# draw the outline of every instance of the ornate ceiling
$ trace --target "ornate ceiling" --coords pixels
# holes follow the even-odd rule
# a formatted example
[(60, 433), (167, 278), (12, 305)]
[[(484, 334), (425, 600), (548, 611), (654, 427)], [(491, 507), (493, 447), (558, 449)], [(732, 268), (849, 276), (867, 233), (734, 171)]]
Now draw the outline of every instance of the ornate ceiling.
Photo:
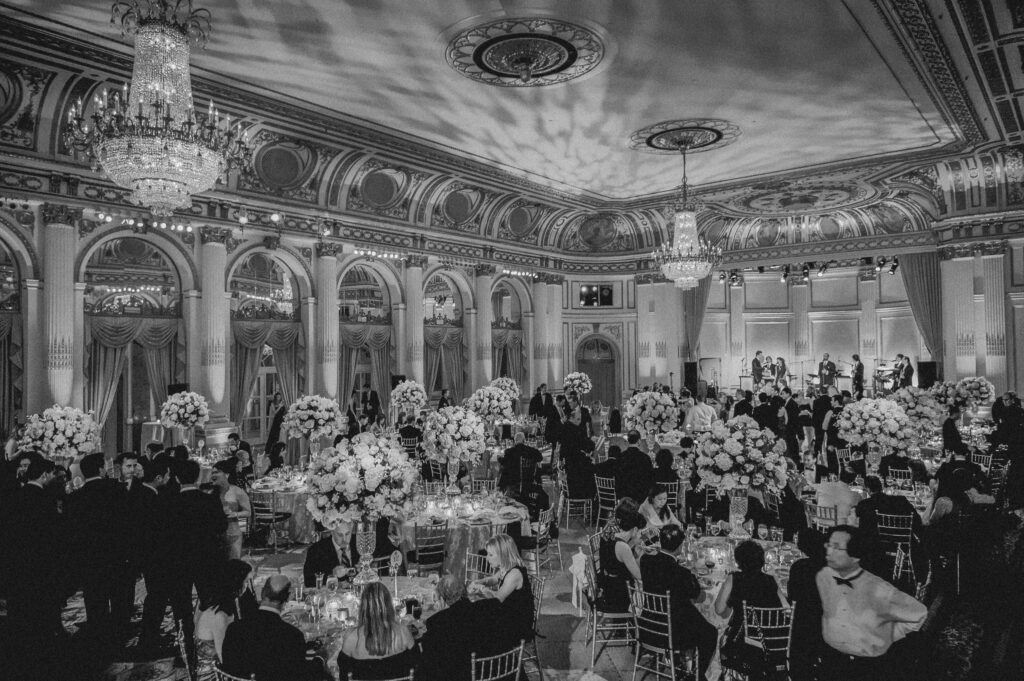
[[(196, 203), (193, 217), (231, 220), (239, 207), (252, 211), (258, 229), (262, 212), (284, 206), (286, 231), (308, 231), (410, 251), (428, 250), (543, 269), (641, 269), (637, 256), (667, 239), (667, 217), (682, 170), (679, 156), (637, 150), (664, 121), (719, 120), (727, 139), (690, 158), (690, 181), (703, 203), (702, 229), (733, 252), (920, 232), (938, 217), (1005, 208), (1021, 200), (1022, 165), (1011, 145), (1021, 140), (1023, 124), (1015, 92), (1024, 86), (1019, 46), (1024, 44), (1024, 14), (1006, 0), (788, 0), (784, 3), (643, 1), (521, 2), (288, 0), (254, 5), (233, 0), (208, 0), (215, 27), (209, 46), (192, 57), (197, 103), (211, 98), (250, 128), (257, 149), (252, 170)], [(53, 193), (53, 163), (64, 170), (55, 193), (103, 205), (122, 203), (125, 195), (60, 147), (58, 124), (73, 99), (125, 81), (132, 49), (109, 25), (109, 4), (93, 0), (66, 3), (8, 0), (0, 6), (0, 191), (26, 196)], [(543, 33), (542, 57), (529, 83), (503, 72), (515, 69), (530, 30)]]

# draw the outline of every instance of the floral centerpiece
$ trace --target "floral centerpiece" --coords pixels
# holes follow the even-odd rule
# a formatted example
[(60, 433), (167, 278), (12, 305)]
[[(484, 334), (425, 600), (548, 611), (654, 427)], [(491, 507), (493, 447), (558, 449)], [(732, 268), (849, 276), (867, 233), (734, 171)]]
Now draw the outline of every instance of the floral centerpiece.
[(592, 382), (590, 378), (586, 373), (580, 372), (572, 372), (565, 376), (563, 383), (563, 388), (565, 393), (574, 392), (581, 396), (590, 392), (593, 388)]
[(87, 413), (73, 407), (55, 405), (38, 414), (30, 415), (24, 427), (24, 433), (18, 444), (19, 449), (34, 449), (49, 457), (77, 457), (91, 452), (98, 446), (100, 437), (99, 428), (91, 412)]
[(891, 450), (906, 450), (912, 445), (912, 434), (910, 421), (905, 411), (896, 401), (880, 398), (876, 399), (864, 399), (845, 405), (838, 419), (839, 437), (852, 445), (876, 444)]
[(694, 462), (700, 481), (699, 487), (726, 490), (745, 488), (765, 488), (780, 493), (787, 484), (787, 463), (785, 442), (779, 439), (769, 430), (760, 429), (756, 421), (748, 416), (738, 416), (726, 422), (715, 421), (710, 431), (703, 433), (697, 441), (697, 451)]
[(209, 420), (209, 409), (206, 399), (198, 393), (189, 391), (182, 391), (169, 396), (161, 407), (160, 420), (161, 424), (166, 427), (176, 427), (188, 429), (203, 425)]
[(513, 379), (509, 377), (499, 377), (491, 381), (489, 385), (492, 387), (505, 391), (513, 402), (518, 400), (521, 396), (520, 389), (517, 382)]
[(319, 440), (325, 437), (333, 437), (341, 432), (340, 426), (342, 414), (338, 401), (319, 395), (303, 395), (290, 405), (284, 417), (282, 424), (289, 438), (296, 439), (307, 438), (315, 454)]
[(974, 407), (990, 404), (995, 399), (995, 388), (993, 384), (984, 377), (969, 377), (960, 380), (956, 385), (956, 391), (959, 396), (963, 396), (964, 404)]
[(641, 391), (634, 395), (625, 403), (623, 416), (624, 424), (627, 429), (637, 429), (643, 437), (650, 433), (660, 433), (673, 431), (678, 423), (679, 407), (675, 398), (672, 394), (658, 391)]
[(428, 400), (428, 396), (423, 385), (416, 381), (410, 380), (406, 380), (397, 384), (391, 393), (391, 404), (400, 411), (411, 411), (415, 413), (426, 407)]
[(963, 406), (964, 402), (959, 401), (957, 393), (957, 383), (949, 381), (935, 383), (929, 390), (929, 394), (940, 407), (946, 407), (953, 404), (959, 406)]
[(428, 458), (445, 463), (454, 462), (459, 463), (476, 464), (485, 448), (484, 423), (476, 413), (464, 407), (450, 406), (429, 414), (425, 422), (424, 435), (424, 448)]
[(945, 415), (942, 408), (928, 390), (911, 386), (900, 389), (893, 394), (892, 399), (905, 411), (910, 423), (912, 437), (916, 437), (919, 441), (926, 440), (929, 434), (942, 424)]
[(500, 388), (492, 386), (486, 386), (477, 390), (470, 396), (464, 400), (463, 406), (485, 420), (507, 419), (511, 420), (514, 416), (512, 399), (509, 393)]

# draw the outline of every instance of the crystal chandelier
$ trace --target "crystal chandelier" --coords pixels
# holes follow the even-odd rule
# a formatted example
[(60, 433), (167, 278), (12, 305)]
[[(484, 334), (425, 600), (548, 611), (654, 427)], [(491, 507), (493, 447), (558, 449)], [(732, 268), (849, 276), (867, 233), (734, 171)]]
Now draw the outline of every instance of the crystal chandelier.
[(237, 122), (233, 128), (230, 116), (221, 117), (211, 101), (207, 113), (197, 115), (193, 108), (189, 61), (191, 42), (205, 46), (210, 28), (210, 12), (193, 8), (191, 0), (127, 0), (113, 3), (112, 21), (121, 21), (122, 34), (135, 33), (135, 58), (130, 90), (127, 83), (121, 92), (105, 90), (94, 98), (91, 127), (86, 121), (81, 99), (70, 110), (64, 136), (70, 147), (88, 153), (95, 168), (100, 165), (113, 182), (131, 191), (131, 202), (150, 209), (154, 216), (166, 216), (191, 206), (191, 196), (209, 190), (228, 170), (249, 165), (252, 154)]
[(671, 246), (663, 243), (653, 254), (656, 263), (660, 266), (662, 273), (678, 287), (685, 290), (695, 288), (701, 279), (708, 276), (713, 269), (722, 261), (722, 251), (720, 247), (713, 247), (698, 235), (696, 216), (698, 208), (695, 202), (689, 201), (686, 168), (686, 154), (692, 142), (689, 137), (683, 137), (679, 142), (679, 147), (683, 157), (683, 171), (681, 199), (676, 206), (673, 218), (673, 236)]

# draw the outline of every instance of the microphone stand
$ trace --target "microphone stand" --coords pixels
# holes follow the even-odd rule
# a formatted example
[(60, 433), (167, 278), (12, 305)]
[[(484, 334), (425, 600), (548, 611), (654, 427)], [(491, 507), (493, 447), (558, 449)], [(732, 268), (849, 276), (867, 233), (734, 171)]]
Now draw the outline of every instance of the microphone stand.
[(669, 372), (670, 380), (670, 390), (674, 392), (674, 384), (673, 382), (674, 372)]

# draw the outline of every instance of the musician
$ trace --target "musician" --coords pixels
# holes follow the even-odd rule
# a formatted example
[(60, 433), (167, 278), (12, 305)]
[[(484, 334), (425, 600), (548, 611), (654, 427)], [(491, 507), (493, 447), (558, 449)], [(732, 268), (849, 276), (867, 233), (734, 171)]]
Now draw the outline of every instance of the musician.
[(829, 353), (824, 353), (822, 361), (818, 364), (818, 375), (820, 382), (820, 387), (824, 389), (835, 384), (835, 378), (837, 374), (837, 369), (835, 363), (829, 360)]
[(914, 373), (913, 367), (908, 356), (903, 356), (903, 362), (898, 374), (899, 378), (897, 386), (897, 389), (911, 387)]
[(751, 369), (754, 387), (759, 386), (763, 379), (764, 371), (764, 356), (762, 351), (758, 350), (756, 353), (751, 365)]
[(787, 366), (785, 360), (780, 356), (775, 359), (775, 366), (774, 375), (776, 384), (784, 387), (788, 387), (788, 381)]
[(864, 366), (858, 354), (852, 354), (853, 361), (852, 378), (853, 396), (855, 400), (859, 400), (863, 398), (864, 388)]
[(763, 364), (763, 370), (766, 377), (766, 382), (773, 384), (775, 383), (775, 367), (773, 358), (770, 356), (765, 356)]

